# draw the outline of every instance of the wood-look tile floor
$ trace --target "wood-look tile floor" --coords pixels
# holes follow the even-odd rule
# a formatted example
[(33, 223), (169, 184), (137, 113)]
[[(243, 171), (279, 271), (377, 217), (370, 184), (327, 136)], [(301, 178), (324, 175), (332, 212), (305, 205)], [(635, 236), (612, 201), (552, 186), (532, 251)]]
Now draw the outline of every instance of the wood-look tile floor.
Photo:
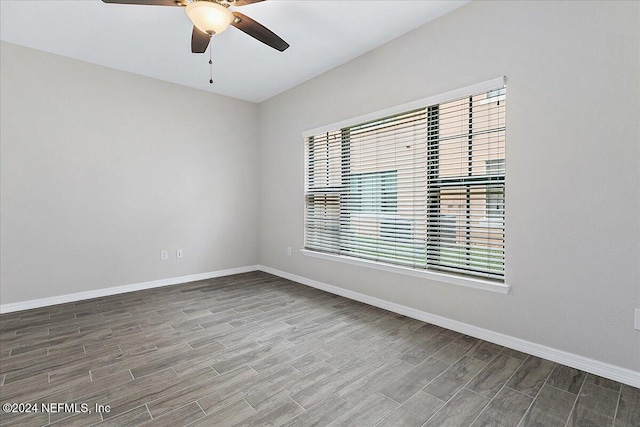
[[(629, 386), (305, 286), (261, 272), (256, 272), (3, 315), (0, 319), (0, 399), (3, 403), (85, 403), (92, 413), (72, 412), (0, 413), (0, 424), (22, 426), (117, 426), (358, 426), (640, 426), (640, 390)], [(110, 412), (96, 413), (94, 404), (110, 405)]]

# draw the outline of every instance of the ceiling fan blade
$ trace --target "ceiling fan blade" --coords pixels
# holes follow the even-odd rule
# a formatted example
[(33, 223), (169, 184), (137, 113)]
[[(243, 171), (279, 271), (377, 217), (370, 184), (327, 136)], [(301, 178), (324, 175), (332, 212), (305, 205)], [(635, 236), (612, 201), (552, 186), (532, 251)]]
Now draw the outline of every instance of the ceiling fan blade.
[(201, 31), (196, 27), (194, 26), (192, 31), (191, 48), (192, 53), (203, 53), (206, 51), (210, 41), (210, 35)]
[(183, 0), (101, 0), (105, 3), (118, 4), (148, 5), (169, 6), (186, 6), (187, 2)]
[(233, 5), (231, 6), (235, 6), (237, 7), (255, 3), (265, 1), (263, 0), (236, 0), (236, 2), (231, 4)]
[(233, 15), (237, 18), (230, 24), (254, 38), (281, 52), (287, 49), (290, 45), (274, 33), (256, 21), (248, 17), (241, 13), (233, 11)]

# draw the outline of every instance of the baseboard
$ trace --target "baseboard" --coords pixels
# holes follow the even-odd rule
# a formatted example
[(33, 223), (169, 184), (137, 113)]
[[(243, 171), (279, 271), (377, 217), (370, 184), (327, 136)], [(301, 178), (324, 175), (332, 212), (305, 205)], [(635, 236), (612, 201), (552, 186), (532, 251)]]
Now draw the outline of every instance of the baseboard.
[(640, 372), (634, 371), (585, 357), (482, 328), (384, 300), (321, 282), (268, 267), (260, 265), (259, 270), (309, 286), (400, 314), (464, 334), (549, 360), (636, 387), (640, 389)]
[(254, 265), (228, 269), (170, 278), (133, 284), (107, 288), (90, 291), (69, 294), (20, 302), (0, 305), (0, 314), (13, 312), (36, 308), (72, 302), (95, 298), (160, 287), (179, 284), (248, 272), (258, 270), (260, 266)]

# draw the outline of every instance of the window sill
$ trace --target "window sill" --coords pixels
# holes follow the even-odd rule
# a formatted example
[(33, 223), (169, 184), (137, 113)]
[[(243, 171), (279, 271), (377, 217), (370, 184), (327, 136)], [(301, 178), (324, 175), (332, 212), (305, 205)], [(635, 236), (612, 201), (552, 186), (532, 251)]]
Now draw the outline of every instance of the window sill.
[(398, 266), (387, 264), (341, 255), (328, 254), (305, 249), (300, 249), (303, 255), (326, 260), (339, 262), (400, 274), (423, 278), (440, 282), (447, 283), (503, 294), (508, 294), (510, 290), (511, 286), (505, 283), (501, 283), (485, 280), (472, 278), (450, 274), (415, 269), (407, 267)]

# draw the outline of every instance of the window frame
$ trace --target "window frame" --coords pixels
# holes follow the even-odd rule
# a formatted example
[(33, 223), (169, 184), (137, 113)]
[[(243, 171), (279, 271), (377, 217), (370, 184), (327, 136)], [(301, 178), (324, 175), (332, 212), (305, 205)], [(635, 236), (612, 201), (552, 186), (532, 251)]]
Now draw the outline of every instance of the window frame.
[[(436, 109), (439, 104), (449, 102), (455, 99), (462, 99), (482, 92), (501, 91), (506, 82), (506, 77), (500, 77), (408, 103), (320, 127), (303, 132), (304, 139), (326, 132), (335, 132), (338, 128), (342, 134), (342, 172), (341, 176), (342, 184), (348, 186), (350, 175), (349, 155), (343, 155), (348, 149), (349, 140), (348, 135), (344, 135), (353, 124), (368, 122), (417, 109), (429, 107), (427, 110), (428, 114), (433, 105)], [(342, 254), (327, 253), (310, 249), (306, 249), (303, 244), (302, 254), (307, 256), (346, 263), (413, 276), (426, 278), (442, 282), (449, 283), (506, 294), (511, 288), (507, 281), (507, 269), (504, 265), (504, 281), (498, 281), (440, 270), (422, 269), (384, 263), (383, 261), (374, 261)], [(305, 168), (304, 193), (304, 207), (307, 207), (306, 198), (309, 192), (306, 177), (310, 176), (308, 160), (303, 153)], [(505, 174), (495, 179), (503, 184), (505, 180)], [(304, 241), (307, 241), (307, 226), (305, 221), (304, 232)], [(445, 180), (453, 182), (456, 178), (444, 178), (439, 181)], [(340, 221), (342, 221), (344, 213), (340, 212)], [(339, 190), (335, 189), (336, 194), (339, 194)], [(502, 91), (497, 93), (502, 96)], [(481, 178), (486, 180), (486, 176)]]

